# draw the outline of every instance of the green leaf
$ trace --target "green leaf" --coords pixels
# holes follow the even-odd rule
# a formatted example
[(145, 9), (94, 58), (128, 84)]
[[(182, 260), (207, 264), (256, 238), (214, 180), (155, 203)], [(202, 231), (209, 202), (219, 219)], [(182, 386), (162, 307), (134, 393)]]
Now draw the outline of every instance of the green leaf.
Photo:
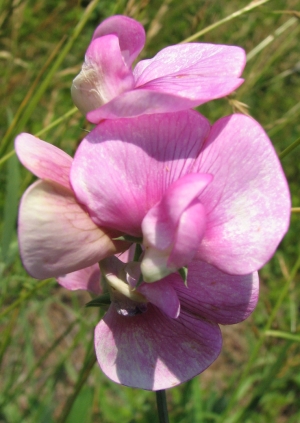
[(99, 296), (87, 303), (86, 303), (85, 307), (101, 307), (105, 306), (110, 305), (111, 302), (109, 293), (106, 293)]
[(183, 267), (179, 269), (178, 272), (179, 273), (181, 277), (184, 282), (184, 283), (187, 288), (187, 279), (188, 269), (187, 267)]
[(7, 263), (9, 260), (9, 254), (10, 246), (12, 242), (16, 227), (16, 222), (18, 210), (18, 191), (20, 180), (19, 164), (18, 160), (16, 156), (12, 156), (7, 163), (6, 186), (5, 202), (4, 207), (4, 212), (3, 229), (1, 242), (2, 252), (2, 257), (4, 262)]

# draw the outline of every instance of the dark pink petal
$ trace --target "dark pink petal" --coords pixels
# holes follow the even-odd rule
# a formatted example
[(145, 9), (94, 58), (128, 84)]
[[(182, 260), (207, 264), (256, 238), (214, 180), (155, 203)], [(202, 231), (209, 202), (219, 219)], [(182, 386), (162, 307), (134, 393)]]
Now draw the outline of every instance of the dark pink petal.
[(110, 237), (93, 223), (89, 216), (76, 201), (73, 192), (53, 182), (38, 181), (29, 188), (22, 197), (19, 213), (19, 242), (21, 255), (24, 266), (30, 275), (36, 278), (41, 279), (60, 276), (92, 265), (107, 256), (115, 253), (117, 249)]
[(116, 121), (107, 120), (98, 125), (81, 143), (75, 155), (71, 171), (71, 183), (79, 201), (87, 207), (94, 222), (100, 226), (110, 227), (133, 236), (141, 236), (141, 223), (147, 213), (154, 205), (160, 201), (167, 188), (175, 181), (186, 174), (194, 172), (193, 165), (209, 132), (210, 126), (207, 120), (195, 111), (185, 111), (174, 114), (141, 116), (135, 119), (123, 119)]
[(145, 32), (143, 26), (138, 22), (130, 18), (125, 16), (115, 15), (105, 20), (98, 26), (93, 35), (93, 40), (99, 37), (110, 34), (114, 34), (118, 36), (121, 51), (124, 58), (128, 66), (131, 66), (133, 62), (136, 58), (144, 46), (145, 42)]
[(207, 214), (206, 232), (200, 247), (198, 257), (216, 266), (225, 272), (233, 274), (248, 274), (260, 268), (270, 259), (288, 228), (291, 204), (288, 186), (282, 168), (268, 136), (256, 121), (246, 116), (236, 114), (219, 120), (215, 123), (197, 162), (198, 171), (214, 174), (214, 179), (200, 197), (201, 202), (204, 206)]
[(125, 317), (117, 314), (115, 308), (111, 306), (104, 318), (97, 326), (95, 330), (95, 347), (98, 361), (101, 368), (106, 375), (115, 382), (132, 387), (150, 390), (159, 390), (173, 387), (190, 379), (205, 370), (217, 357), (220, 351), (222, 342), (220, 330), (217, 325), (184, 312), (176, 319), (171, 319), (153, 305), (149, 304), (146, 312), (132, 317)]
[(188, 312), (221, 324), (234, 324), (245, 320), (253, 311), (257, 303), (259, 292), (259, 280), (257, 272), (247, 275), (230, 275), (209, 264), (199, 260), (193, 260), (188, 267), (187, 288), (183, 283), (181, 277), (177, 274), (170, 275), (164, 280), (172, 284), (178, 294), (182, 308)]
[(73, 100), (76, 106), (84, 113), (97, 108), (108, 102), (122, 93), (133, 88), (134, 84), (133, 76), (131, 70), (125, 62), (121, 53), (118, 38), (114, 35), (107, 35), (100, 38), (97, 38), (92, 41), (86, 53), (85, 60), (81, 71), (78, 76), (74, 79), (71, 90)]
[(101, 293), (100, 276), (100, 269), (98, 263), (96, 264), (68, 274), (61, 276), (57, 278), (58, 283), (68, 290), (77, 290), (81, 289), (83, 290), (87, 290), (97, 295)]
[(157, 281), (156, 283), (150, 284), (143, 283), (137, 290), (143, 294), (149, 302), (155, 305), (161, 310), (168, 316), (172, 318), (178, 318), (180, 311), (180, 303), (176, 292), (171, 283), (167, 281)]
[(62, 150), (34, 136), (27, 133), (23, 133), (18, 135), (15, 141), (15, 147), (17, 155), (22, 164), (31, 172), (39, 178), (51, 180), (60, 184), (67, 188), (70, 188), (69, 179), (70, 168), (72, 163), (72, 158)]

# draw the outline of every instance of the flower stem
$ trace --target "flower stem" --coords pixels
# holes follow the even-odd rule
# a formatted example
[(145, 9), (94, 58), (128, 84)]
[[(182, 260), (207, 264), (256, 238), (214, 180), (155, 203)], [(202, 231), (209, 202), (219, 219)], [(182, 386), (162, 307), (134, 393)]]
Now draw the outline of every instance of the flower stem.
[(169, 423), (168, 411), (167, 408), (166, 395), (166, 391), (164, 390), (160, 390), (156, 391), (156, 397), (157, 407), (159, 419), (159, 423)]

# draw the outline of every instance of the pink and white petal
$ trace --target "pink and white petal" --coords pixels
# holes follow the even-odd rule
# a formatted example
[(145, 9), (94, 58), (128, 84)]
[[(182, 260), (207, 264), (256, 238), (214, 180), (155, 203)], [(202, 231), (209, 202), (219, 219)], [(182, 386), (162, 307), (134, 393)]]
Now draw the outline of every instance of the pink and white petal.
[(187, 266), (194, 257), (198, 249), (205, 232), (206, 226), (206, 213), (202, 204), (198, 202), (194, 202), (187, 210), (183, 212), (177, 230), (175, 241), (168, 260), (168, 266), (172, 267), (176, 266), (176, 269)]
[(200, 43), (188, 43), (184, 44), (170, 46), (162, 50), (151, 59), (140, 61), (136, 66), (133, 72), (135, 77), (136, 85), (134, 86), (139, 87), (155, 79), (168, 76), (179, 77), (187, 75), (203, 77), (225, 77), (236, 78), (241, 75), (246, 63), (246, 55), (244, 50), (240, 47), (223, 45)]
[(154, 91), (150, 89), (137, 88), (137, 89), (131, 91), (125, 92), (99, 108), (88, 112), (87, 119), (92, 123), (97, 124), (104, 119), (109, 119), (128, 118), (161, 113), (172, 113), (193, 108), (200, 104), (197, 100), (192, 100), (189, 98), (163, 92)]
[(225, 272), (233, 274), (248, 274), (260, 268), (270, 259), (288, 228), (291, 206), (288, 185), (275, 151), (268, 137), (260, 125), (252, 118), (242, 115), (235, 114), (221, 119), (215, 123), (197, 162), (198, 171), (213, 174), (214, 180), (201, 195), (200, 199), (207, 213), (207, 222), (206, 231), (198, 253), (198, 257), (216, 266)]
[(128, 66), (131, 66), (133, 62), (136, 58), (143, 48), (145, 43), (145, 31), (142, 25), (138, 22), (126, 16), (115, 15), (104, 20), (96, 29), (93, 35), (93, 40), (99, 37), (110, 34), (114, 34), (118, 36), (121, 51), (124, 58)]
[(65, 288), (69, 290), (77, 290), (81, 289), (83, 290), (87, 290), (97, 295), (101, 294), (100, 276), (101, 278), (100, 269), (98, 263), (93, 265), (59, 277), (57, 278), (57, 282)]
[(208, 121), (195, 111), (186, 111), (174, 114), (141, 116), (135, 119), (122, 119), (115, 121), (106, 120), (96, 127), (81, 143), (75, 155), (71, 170), (71, 183), (79, 201), (86, 206), (94, 222), (100, 226), (109, 227), (134, 236), (141, 236), (141, 224), (146, 214), (162, 197), (167, 188), (175, 181), (186, 174), (194, 172), (193, 165), (209, 132), (210, 126)]
[(144, 281), (149, 283), (157, 281), (176, 271), (182, 267), (186, 267), (194, 257), (198, 249), (205, 232), (206, 220), (206, 216), (204, 208), (201, 203), (196, 202), (181, 214), (180, 221), (174, 231), (172, 243), (168, 248), (162, 250), (153, 246), (146, 241), (144, 236), (145, 251), (141, 264), (141, 269)]
[(114, 35), (107, 35), (100, 38), (97, 38), (92, 41), (86, 53), (85, 60), (80, 73), (73, 81), (71, 90), (72, 98), (76, 106), (84, 113), (86, 113), (99, 107), (108, 102), (122, 93), (133, 88), (134, 82), (132, 72), (125, 62), (121, 53), (118, 38)]
[(232, 275), (224, 273), (217, 268), (209, 264), (199, 260), (193, 260), (190, 264), (188, 268), (187, 286), (184, 285), (181, 277), (177, 274), (170, 275), (165, 280), (172, 284), (178, 295), (181, 304), (181, 308), (192, 314), (197, 315), (220, 324), (234, 324), (245, 320), (253, 311), (257, 303), (259, 292), (259, 280), (257, 272), (246, 275)]
[(171, 319), (153, 305), (149, 304), (146, 312), (132, 317), (125, 317), (117, 314), (115, 308), (111, 306), (104, 318), (97, 326), (95, 330), (95, 348), (98, 361), (101, 368), (106, 375), (115, 382), (128, 386), (149, 390), (158, 390), (170, 388), (188, 380), (205, 370), (217, 357), (221, 349), (222, 340), (220, 330), (216, 324), (203, 320), (184, 312), (176, 319)]
[(38, 279), (42, 279), (50, 277), (56, 277), (79, 270), (92, 265), (107, 256), (113, 254), (117, 251), (117, 247), (107, 234), (93, 223), (89, 216), (77, 202), (72, 192), (58, 184), (44, 181), (37, 181), (24, 194), (21, 201), (19, 213), (19, 241), (21, 256), (24, 266), (30, 275)]
[(60, 149), (51, 144), (41, 140), (33, 135), (26, 133), (22, 133), (16, 137), (15, 144), (16, 154), (23, 165), (31, 172), (39, 178), (51, 180), (67, 188), (70, 188), (69, 180), (70, 168), (72, 163), (72, 159), (70, 156)]
[[(176, 181), (167, 189), (162, 198), (153, 208), (149, 210), (142, 223), (143, 241), (143, 245), (149, 246), (150, 245), (158, 249), (163, 250), (167, 248), (173, 243), (176, 236), (176, 231), (180, 221), (181, 216), (188, 208), (191, 203), (198, 198), (201, 193), (213, 179), (212, 175), (208, 174), (189, 173)], [(199, 224), (203, 227), (203, 212), (199, 212), (199, 216), (193, 214), (193, 219), (200, 220)]]
[(144, 283), (136, 290), (142, 293), (146, 298), (150, 302), (156, 306), (168, 316), (172, 318), (178, 318), (180, 311), (180, 303), (176, 292), (171, 283), (167, 281), (158, 281), (153, 284), (148, 284)]

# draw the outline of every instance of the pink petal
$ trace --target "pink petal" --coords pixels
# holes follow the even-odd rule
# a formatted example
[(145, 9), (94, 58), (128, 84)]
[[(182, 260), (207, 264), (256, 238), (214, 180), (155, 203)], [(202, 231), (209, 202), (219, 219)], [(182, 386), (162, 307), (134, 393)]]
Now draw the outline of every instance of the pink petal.
[(87, 290), (97, 295), (101, 294), (100, 275), (100, 269), (98, 263), (96, 264), (68, 274), (61, 276), (57, 278), (58, 283), (68, 290), (77, 290), (81, 289), (83, 290)]
[(143, 26), (138, 22), (130, 18), (125, 16), (115, 15), (105, 20), (99, 25), (95, 31), (93, 36), (93, 40), (99, 37), (110, 34), (114, 34), (118, 36), (121, 51), (124, 58), (128, 66), (131, 66), (133, 62), (143, 48), (145, 43), (145, 32)]
[(168, 76), (179, 77), (178, 80), (187, 75), (203, 77), (212, 77), (219, 78), (228, 77), (234, 79), (240, 76), (246, 63), (246, 55), (244, 50), (240, 47), (223, 45), (200, 43), (188, 43), (184, 44), (170, 46), (162, 50), (151, 59), (141, 61), (135, 66), (134, 73), (137, 88), (159, 78)]
[(143, 294), (149, 302), (155, 305), (168, 316), (172, 318), (178, 318), (180, 311), (180, 303), (176, 292), (171, 283), (169, 283), (166, 281), (157, 281), (156, 283), (150, 284), (143, 283), (137, 290)]
[(204, 209), (197, 199), (201, 193), (212, 180), (212, 176), (208, 174), (197, 174), (193, 173), (184, 176), (174, 183), (168, 188), (160, 202), (155, 205), (147, 214), (142, 222), (143, 240), (143, 244), (145, 247), (145, 254), (141, 264), (141, 268), (145, 282), (154, 282), (175, 271), (181, 267), (186, 266), (193, 258), (201, 242), (205, 229), (206, 218)]
[(259, 292), (259, 280), (257, 272), (247, 275), (231, 275), (224, 273), (217, 268), (209, 264), (199, 260), (193, 260), (188, 267), (187, 288), (183, 283), (181, 277), (177, 274), (173, 274), (167, 277), (164, 281), (168, 281), (175, 289), (179, 297), (182, 309), (217, 323), (224, 324), (234, 324), (245, 320), (253, 311), (257, 303)]
[(38, 177), (42, 179), (47, 179), (58, 183), (66, 188), (70, 188), (69, 179), (70, 168), (72, 163), (72, 158), (62, 150), (32, 135), (26, 133), (22, 133), (16, 137), (15, 143), (15, 147), (17, 155), (22, 164), (31, 172)]
[(210, 125), (204, 117), (193, 111), (186, 111), (176, 114), (141, 116), (135, 119), (124, 119), (116, 121), (104, 121), (93, 130), (81, 143), (75, 155), (71, 171), (71, 183), (79, 201), (86, 206), (94, 222), (100, 226), (110, 227), (133, 236), (141, 236), (141, 223), (147, 213), (162, 197), (166, 189), (175, 181), (187, 173), (194, 172), (193, 167), (194, 160), (198, 155), (209, 132)]
[(266, 134), (259, 124), (251, 118), (237, 114), (221, 119), (215, 123), (197, 162), (198, 171), (214, 174), (214, 180), (201, 195), (200, 199), (207, 213), (207, 223), (205, 235), (200, 247), (198, 257), (218, 267), (225, 272), (233, 274), (248, 274), (260, 268), (270, 259), (288, 228), (291, 204), (288, 186), (279, 161), (270, 141)]
[(71, 92), (73, 100), (76, 106), (84, 113), (99, 107), (108, 102), (122, 93), (133, 88), (134, 82), (131, 70), (126, 64), (121, 53), (118, 39), (116, 35), (107, 35), (100, 38), (97, 38), (92, 41), (86, 53), (85, 60), (82, 70), (74, 80), (72, 85)]
[(87, 113), (87, 119), (92, 123), (96, 124), (105, 119), (114, 119), (130, 117), (137, 117), (141, 115), (148, 114), (167, 113), (176, 112), (189, 109), (196, 106), (196, 102), (190, 99), (191, 98), (180, 97), (176, 95), (163, 92), (154, 91), (150, 89), (139, 88), (131, 91), (125, 92), (99, 108), (91, 111)]
[(89, 216), (77, 202), (72, 192), (58, 184), (44, 181), (38, 181), (29, 188), (22, 197), (19, 213), (19, 241), (22, 260), (25, 268), (34, 277), (40, 279), (51, 277), (57, 277), (92, 265), (107, 256), (115, 253), (117, 249), (110, 237), (93, 223)]
[(204, 321), (182, 311), (178, 319), (171, 319), (154, 306), (148, 304), (147, 312), (131, 317), (119, 316), (112, 305), (104, 318), (97, 326), (95, 330), (95, 347), (98, 361), (101, 368), (106, 375), (115, 382), (132, 387), (150, 390), (157, 390), (170, 388), (188, 380), (205, 370), (217, 357), (221, 348), (221, 334), (217, 325), (205, 320)]
[(212, 175), (191, 173), (184, 176), (175, 182), (167, 189), (162, 198), (147, 214), (143, 220), (142, 227), (145, 242), (143, 244), (154, 246), (162, 250), (169, 247), (174, 239), (174, 232), (177, 228), (180, 218), (182, 214), (194, 200), (198, 198), (201, 193), (213, 179)]

